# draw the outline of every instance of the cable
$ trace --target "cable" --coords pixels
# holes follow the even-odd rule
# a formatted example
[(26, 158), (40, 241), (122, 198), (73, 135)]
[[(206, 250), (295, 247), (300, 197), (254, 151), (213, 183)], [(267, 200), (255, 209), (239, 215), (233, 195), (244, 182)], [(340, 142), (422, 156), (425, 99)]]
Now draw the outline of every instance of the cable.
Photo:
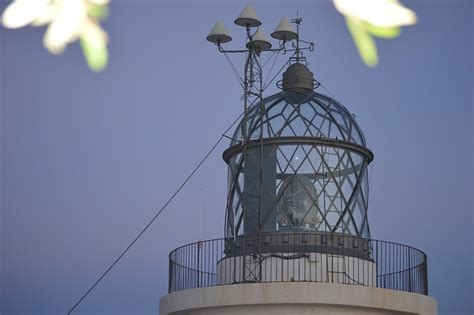
[[(265, 90), (275, 79), (285, 68), (288, 63), (286, 61), (283, 66), (280, 69), (273, 77), (268, 83), (267, 82), (263, 89)], [(268, 82), (268, 77), (267, 80)]]
[(239, 74), (238, 71), (235, 66), (232, 62), (227, 54), (227, 53), (224, 52), (224, 55), (230, 66), (239, 83), (242, 88), (244, 88), (243, 81), (243, 80)]
[[(263, 86), (268, 86), (267, 84), (274, 67), (278, 58), (280, 54), (276, 52), (275, 53), (275, 57), (272, 64), (270, 69), (268, 73), (268, 75)], [(266, 64), (270, 59), (263, 65), (263, 68)]]
[(206, 160), (223, 139), (228, 131), (239, 121), (243, 114), (242, 112), (237, 119), (227, 128), (217, 141), (211, 148), (204, 157), (197, 165), (184, 181), (154, 216), (135, 238), (133, 240), (122, 252), (98, 279), (74, 305), (68, 312), (67, 314), (70, 315), (75, 308), (81, 303), (100, 282), (112, 269), (128, 251), (138, 240), (154, 222), (158, 217), (166, 208), (176, 196), (188, 182), (191, 178), (199, 169)]
[(278, 53), (279, 55), (279, 50), (278, 52), (277, 50), (273, 52), (270, 56), (271, 57), (268, 57), (266, 61), (263, 63), (262, 67), (263, 69), (266, 65), (275, 55), (276, 54)]
[[(293, 57), (296, 53), (296, 52), (292, 54), (292, 55), (289, 59), (289, 61), (285, 62), (278, 72), (274, 75), (272, 79), (268, 82), (268, 77), (270, 76), (267, 77), (266, 82), (263, 89), (266, 90), (266, 89), (276, 78), (285, 68), (289, 63)], [(276, 60), (276, 58), (273, 65), (272, 66), (272, 70)]]
[(320, 86), (324, 88), (326, 92), (328, 92), (329, 95), (334, 99), (335, 99), (335, 96), (331, 92), (324, 84), (319, 81)]

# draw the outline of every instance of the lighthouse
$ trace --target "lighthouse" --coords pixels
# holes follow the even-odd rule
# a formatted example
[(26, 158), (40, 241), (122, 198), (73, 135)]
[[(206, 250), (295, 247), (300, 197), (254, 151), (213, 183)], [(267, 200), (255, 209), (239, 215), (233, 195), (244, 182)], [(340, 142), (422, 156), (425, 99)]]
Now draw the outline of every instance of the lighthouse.
[[(242, 82), (244, 106), (242, 117), (229, 136), (229, 145), (221, 156), (228, 167), (224, 230), (223, 238), (196, 242), (177, 248), (169, 254), (169, 293), (160, 300), (160, 314), (391, 314), (437, 314), (437, 302), (428, 295), (427, 257), (424, 252), (407, 245), (373, 239), (370, 232), (368, 209), (369, 188), (368, 167), (374, 160), (374, 154), (367, 146), (364, 134), (349, 110), (336, 100), (319, 92), (319, 83), (306, 63), (304, 52), (314, 50), (314, 43), (300, 39), (301, 17), (291, 20), (283, 18), (271, 36), (279, 43), (274, 46), (266, 37), (261, 27), (262, 23), (251, 6), (247, 5), (233, 23), (245, 29), (246, 41), (244, 49), (227, 50), (224, 46), (233, 39), (221, 21), (216, 24), (206, 39), (215, 44), (222, 54), (241, 53), (246, 59)], [(266, 53), (283, 53), (288, 56), (283, 72), (276, 84), (280, 91), (265, 97), (266, 83), (263, 79), (264, 65), (261, 58)]]

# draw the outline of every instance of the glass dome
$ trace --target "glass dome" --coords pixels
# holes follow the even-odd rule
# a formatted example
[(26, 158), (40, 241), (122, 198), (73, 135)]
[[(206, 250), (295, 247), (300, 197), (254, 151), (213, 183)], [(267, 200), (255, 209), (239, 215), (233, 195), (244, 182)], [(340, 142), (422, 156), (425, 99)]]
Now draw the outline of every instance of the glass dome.
[[(365, 137), (354, 119), (353, 115), (342, 105), (338, 102), (322, 94), (307, 91), (295, 90), (293, 91), (283, 91), (267, 98), (264, 101), (265, 111), (263, 119), (263, 138), (272, 138), (290, 136), (302, 136), (319, 137), (343, 140), (355, 144), (366, 146)], [(260, 135), (260, 104), (254, 104), (248, 111), (246, 129), (248, 135), (247, 139), (258, 139)], [(242, 140), (244, 130), (242, 126), (243, 119), (235, 131), (231, 145), (236, 144)]]
[(263, 106), (259, 101), (251, 107), (234, 132), (229, 148), (224, 152), (223, 156), (228, 165), (228, 192), (225, 229), (226, 238), (242, 235), (258, 235), (262, 233), (277, 233), (283, 231), (316, 232), (333, 233), (368, 238), (370, 234), (367, 216), (368, 198), (368, 189), (367, 166), (373, 158), (372, 152), (366, 148), (366, 142), (363, 134), (350, 112), (338, 102), (322, 94), (307, 90), (297, 89), (278, 93), (263, 100)]

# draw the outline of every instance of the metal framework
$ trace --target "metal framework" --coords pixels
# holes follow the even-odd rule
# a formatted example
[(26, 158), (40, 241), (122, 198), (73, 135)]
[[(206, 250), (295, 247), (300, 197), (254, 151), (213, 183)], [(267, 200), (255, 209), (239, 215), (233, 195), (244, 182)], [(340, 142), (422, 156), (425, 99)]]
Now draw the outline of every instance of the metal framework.
[[(251, 107), (247, 116), (236, 129), (229, 147), (224, 153), (224, 158), (229, 165), (228, 180), (228, 193), (225, 229), (225, 238), (235, 238), (241, 235), (255, 236), (264, 233), (303, 231), (334, 233), (370, 239), (370, 231), (367, 217), (368, 197), (368, 184), (367, 167), (373, 158), (373, 154), (366, 146), (364, 137), (353, 116), (338, 102), (319, 93), (295, 90), (281, 92), (274, 95)], [(248, 135), (242, 135), (242, 130), (247, 130)], [(248, 139), (244, 144), (241, 139)]]

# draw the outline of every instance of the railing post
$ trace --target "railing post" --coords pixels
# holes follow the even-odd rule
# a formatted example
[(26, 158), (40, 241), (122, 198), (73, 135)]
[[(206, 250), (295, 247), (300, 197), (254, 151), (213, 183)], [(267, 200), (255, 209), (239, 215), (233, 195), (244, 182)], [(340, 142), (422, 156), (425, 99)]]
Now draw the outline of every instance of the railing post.
[(172, 266), (172, 261), (170, 256), (169, 259), (169, 275), (168, 280), (169, 278), (168, 288), (168, 292), (171, 293), (172, 293), (172, 279), (173, 275)]
[(412, 271), (411, 252), (411, 248), (409, 248), (408, 251), (408, 292), (412, 292)]
[(202, 242), (203, 241), (199, 240), (197, 246), (197, 259), (196, 263), (197, 277), (197, 287), (199, 288), (201, 284), (200, 277), (201, 279), (201, 272), (200, 268), (201, 266), (200, 262), (200, 258)]
[(425, 283), (424, 291), (425, 295), (428, 295), (428, 287), (429, 289), (428, 282), (428, 269), (427, 258), (425, 255), (424, 268), (424, 285)]

